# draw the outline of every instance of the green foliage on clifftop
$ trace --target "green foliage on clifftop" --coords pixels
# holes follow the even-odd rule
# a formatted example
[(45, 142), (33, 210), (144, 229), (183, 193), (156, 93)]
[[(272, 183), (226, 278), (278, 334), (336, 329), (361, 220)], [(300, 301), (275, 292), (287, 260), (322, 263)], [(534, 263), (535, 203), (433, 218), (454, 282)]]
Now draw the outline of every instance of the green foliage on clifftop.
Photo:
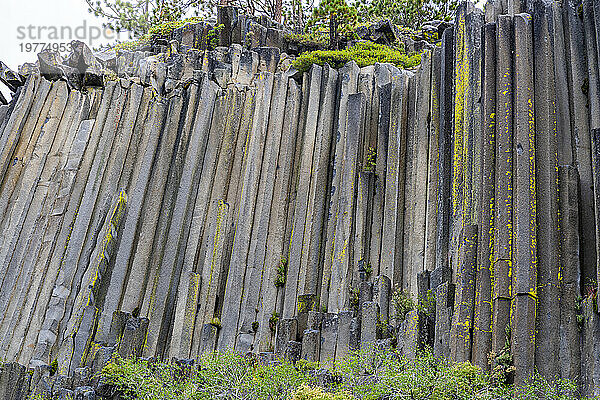
[(175, 364), (137, 360), (117, 360), (105, 367), (101, 378), (126, 398), (151, 400), (168, 399), (224, 399), (257, 400), (278, 399), (282, 400), (423, 399), (441, 400), (460, 399), (504, 399), (530, 400), (542, 398), (560, 400), (575, 399), (576, 386), (572, 381), (562, 380), (550, 382), (538, 376), (532, 378), (527, 385), (517, 388), (494, 381), (488, 374), (468, 362), (454, 364), (437, 360), (428, 353), (421, 354), (415, 360), (410, 360), (392, 351), (376, 353), (373, 360), (371, 350), (363, 353), (352, 353), (342, 361), (335, 364), (335, 370), (326, 381), (331, 382), (325, 386), (319, 386), (319, 376), (326, 372), (315, 363), (313, 368), (306, 368), (306, 362), (295, 365), (285, 362), (274, 365), (270, 363), (261, 363), (257, 358), (228, 353), (216, 353), (204, 355), (194, 367), (182, 367)]
[(301, 54), (292, 64), (294, 68), (301, 72), (307, 72), (313, 64), (322, 65), (328, 64), (333, 68), (340, 68), (350, 61), (355, 61), (359, 67), (363, 67), (377, 63), (390, 63), (400, 68), (406, 69), (414, 67), (420, 64), (421, 58), (420, 54), (406, 54), (403, 50), (369, 42), (361, 42), (349, 48), (342, 50), (332, 50), (324, 51), (320, 50)]

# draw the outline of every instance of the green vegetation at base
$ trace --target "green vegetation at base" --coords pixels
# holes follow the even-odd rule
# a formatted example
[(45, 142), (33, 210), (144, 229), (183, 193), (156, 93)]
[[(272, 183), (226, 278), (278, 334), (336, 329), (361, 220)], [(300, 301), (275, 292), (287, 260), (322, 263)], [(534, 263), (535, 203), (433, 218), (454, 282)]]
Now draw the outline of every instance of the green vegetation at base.
[(398, 67), (403, 69), (415, 67), (420, 64), (421, 58), (420, 54), (406, 54), (402, 49), (398, 49), (370, 42), (359, 42), (356, 45), (343, 50), (318, 50), (301, 54), (292, 64), (294, 68), (301, 72), (307, 72), (314, 63), (321, 66), (327, 64), (334, 68), (340, 68), (350, 61), (355, 61), (359, 67), (363, 67), (377, 63), (390, 63)]
[(363, 353), (352, 353), (341, 362), (335, 364), (332, 383), (325, 387), (319, 387), (317, 379), (319, 364), (303, 361), (295, 365), (285, 362), (274, 365), (262, 365), (256, 358), (229, 353), (215, 353), (204, 355), (193, 368), (178, 366), (174, 364), (127, 359), (118, 359), (104, 368), (102, 375), (105, 382), (111, 385), (126, 398), (153, 400), (174, 398), (183, 399), (246, 399), (250, 400), (275, 399), (286, 400), (419, 399), (447, 400), (454, 399), (486, 399), (513, 398), (519, 400), (547, 399), (564, 400), (576, 398), (576, 383), (566, 380), (548, 381), (535, 375), (526, 385), (518, 388), (495, 381), (491, 376), (468, 362), (454, 364), (436, 359), (429, 353), (420, 354), (416, 359), (410, 360), (391, 350), (387, 352), (377, 352), (374, 360), (369, 356), (375, 353), (368, 350)]

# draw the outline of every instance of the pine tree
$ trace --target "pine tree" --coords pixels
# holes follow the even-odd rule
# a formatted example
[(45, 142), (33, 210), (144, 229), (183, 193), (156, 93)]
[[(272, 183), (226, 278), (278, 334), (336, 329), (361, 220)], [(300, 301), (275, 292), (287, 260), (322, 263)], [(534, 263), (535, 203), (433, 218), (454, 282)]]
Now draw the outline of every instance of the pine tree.
[(338, 49), (340, 41), (340, 34), (348, 34), (353, 31), (354, 27), (358, 21), (358, 13), (356, 7), (346, 2), (346, 0), (322, 0), (318, 7), (314, 8), (311, 17), (308, 21), (306, 26), (306, 30), (311, 33), (327, 32), (329, 36), (330, 49)]

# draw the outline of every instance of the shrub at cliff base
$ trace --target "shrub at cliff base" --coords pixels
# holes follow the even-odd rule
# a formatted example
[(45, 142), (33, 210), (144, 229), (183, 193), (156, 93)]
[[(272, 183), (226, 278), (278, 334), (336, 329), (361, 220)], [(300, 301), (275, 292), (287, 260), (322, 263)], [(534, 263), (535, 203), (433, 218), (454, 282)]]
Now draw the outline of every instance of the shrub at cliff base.
[[(292, 400), (341, 400), (364, 399), (370, 400), (417, 399), (447, 400), (456, 399), (517, 399), (522, 400), (545, 399), (566, 400), (575, 398), (576, 386), (573, 381), (563, 380), (549, 382), (538, 376), (534, 377), (527, 385), (517, 388), (497, 383), (477, 367), (467, 362), (454, 364), (437, 360), (429, 353), (423, 353), (412, 361), (392, 351), (376, 353), (374, 360), (366, 354), (374, 355), (368, 351), (364, 353), (354, 353), (335, 365), (333, 374), (321, 369), (315, 362), (311, 369), (302, 364), (296, 366), (283, 362), (272, 365), (263, 365), (254, 358), (230, 353), (216, 353), (203, 356), (194, 367), (182, 367), (174, 364), (126, 359), (116, 360), (103, 369), (102, 376), (104, 382), (113, 386), (114, 392), (127, 399), (161, 400), (166, 399), (214, 399), (265, 400), (269, 399)], [(319, 382), (331, 382), (321, 387)]]
[(301, 54), (292, 64), (299, 72), (307, 72), (313, 64), (322, 65), (328, 64), (333, 68), (340, 68), (353, 59), (360, 68), (377, 63), (390, 63), (400, 68), (406, 69), (414, 67), (420, 64), (421, 57), (420, 54), (407, 54), (402, 50), (383, 45), (370, 42), (359, 42), (354, 46), (341, 50), (318, 50)]

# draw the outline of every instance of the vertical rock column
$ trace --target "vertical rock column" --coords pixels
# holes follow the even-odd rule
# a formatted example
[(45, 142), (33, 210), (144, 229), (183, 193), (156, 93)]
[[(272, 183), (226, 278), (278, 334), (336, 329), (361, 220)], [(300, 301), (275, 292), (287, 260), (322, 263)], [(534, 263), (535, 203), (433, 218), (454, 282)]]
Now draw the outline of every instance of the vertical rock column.
[(408, 107), (408, 87), (409, 73), (403, 71), (392, 76), (391, 85), (391, 112), (387, 154), (385, 197), (380, 265), (379, 270), (381, 275), (389, 277), (392, 281), (392, 285), (402, 286), (402, 258), (404, 207), (404, 193), (406, 150), (407, 117)]
[[(115, 83), (109, 83), (104, 90), (97, 96), (102, 98), (96, 114), (96, 119), (87, 121), (84, 128), (92, 131), (87, 133), (89, 137), (84, 148), (84, 153), (80, 163), (76, 163), (72, 159), (67, 168), (66, 177), (67, 182), (61, 194), (57, 199), (53, 209), (54, 223), (58, 224), (56, 237), (50, 240), (47, 251), (48, 258), (40, 258), (40, 262), (46, 263), (44, 276), (39, 288), (37, 301), (32, 310), (27, 333), (23, 341), (23, 349), (19, 357), (19, 363), (28, 364), (31, 359), (38, 340), (38, 333), (46, 336), (45, 341), (53, 340), (53, 330), (42, 334), (41, 330), (44, 322), (47, 309), (67, 246), (71, 239), (72, 229), (79, 211), (79, 207), (93, 162), (97, 148), (100, 142), (101, 133), (111, 104), (114, 99), (113, 94), (115, 87)], [(70, 190), (65, 188), (71, 186)]]
[(449, 247), (451, 230), (450, 228), (452, 212), (451, 192), (452, 184), (452, 120), (453, 74), (454, 60), (453, 30), (447, 29), (443, 33), (441, 46), (442, 52), (440, 62), (440, 106), (439, 150), (437, 213), (437, 219), (435, 269), (431, 275), (431, 287), (435, 291), (438, 285), (445, 281), (451, 280), (451, 268), (449, 254)]
[(5, 257), (0, 260), (0, 266), (3, 271), (0, 288), (0, 299), (1, 309), (8, 313), (8, 305), (19, 285), (19, 280), (32, 274), (28, 271), (23, 271), (21, 261), (28, 256), (24, 252), (32, 235), (34, 226), (40, 215), (43, 203), (48, 193), (51, 178), (57, 167), (56, 152), (61, 149), (68, 130), (64, 125), (68, 125), (71, 115), (65, 115), (65, 110), (73, 113), (73, 96), (67, 103), (68, 95), (66, 83), (61, 82), (54, 84), (46, 103), (51, 102), (49, 108), (42, 116), (44, 121), (43, 125), (39, 125), (39, 133), (34, 131), (29, 146), (31, 153), (25, 154), (23, 170), (21, 175), (20, 181), (13, 194), (12, 205), (7, 211), (8, 223), (4, 228), (3, 232), (5, 239), (2, 253)]
[(547, 13), (548, 7), (542, 2), (535, 2), (533, 10), (533, 31), (535, 78), (535, 93), (536, 157), (537, 188), (536, 193), (538, 234), (537, 239), (537, 302), (537, 334), (536, 341), (544, 344), (537, 347), (535, 353), (536, 365), (542, 375), (547, 377), (558, 376), (559, 336), (559, 301), (558, 282), (559, 266), (558, 181), (558, 142), (556, 96), (554, 73), (553, 47), (550, 38), (551, 20)]
[(424, 271), (434, 271), (436, 264), (435, 256), (436, 256), (438, 190), (440, 156), (439, 152), (440, 134), (440, 93), (441, 65), (442, 47), (437, 47), (433, 50), (432, 59), (430, 112), (429, 133), (429, 147), (428, 166), (426, 215), (425, 232), (424, 267)]
[(561, 304), (560, 308), (559, 347), (560, 374), (562, 378), (578, 380), (581, 376), (581, 353), (580, 338), (581, 334), (578, 319), (578, 311), (582, 306), (578, 301), (580, 289), (580, 243), (579, 194), (578, 190), (579, 182), (577, 169), (572, 166), (559, 166), (559, 190), (560, 196), (559, 200), (560, 212), (560, 255), (561, 263), (559, 287)]
[(357, 92), (359, 69), (355, 62), (351, 61), (338, 71), (339, 89), (337, 119), (334, 124), (334, 128), (332, 144), (332, 152), (331, 185), (326, 235), (325, 240), (325, 248), (323, 266), (323, 273), (320, 292), (320, 299), (322, 304), (327, 305), (331, 283), (331, 273), (333, 261), (333, 249), (335, 242), (335, 231), (338, 219), (339, 203), (340, 192), (342, 191), (341, 182), (346, 136), (346, 124), (348, 101), (349, 95)]
[(377, 115), (377, 142), (375, 152), (375, 164), (368, 166), (375, 173), (373, 186), (371, 235), (368, 264), (370, 264), (374, 275), (379, 274), (380, 268), (380, 259), (382, 250), (382, 236), (384, 212), (385, 196), (387, 157), (390, 124), (391, 98), (391, 72), (388, 65), (380, 64), (376, 64), (374, 71), (374, 91), (373, 96), (377, 96), (377, 99), (373, 99), (373, 104), (377, 103), (377, 109), (373, 108), (373, 116)]
[(513, 50), (513, 22), (510, 16), (498, 16), (497, 29), (496, 55), (497, 59), (496, 70), (497, 81), (496, 88), (496, 151), (495, 178), (496, 184), (494, 232), (494, 269), (492, 350), (498, 353), (505, 345), (505, 331), (510, 322), (511, 292), (510, 270), (512, 266), (513, 210), (513, 86)]
[(451, 199), (452, 204), (449, 254), (451, 270), (456, 273), (458, 268), (458, 256), (463, 224), (463, 215), (465, 184), (465, 176), (464, 143), (465, 105), (469, 82), (469, 60), (467, 56), (465, 47), (466, 39), (466, 14), (467, 2), (459, 6), (456, 13), (454, 31), (454, 67), (453, 120), (451, 142), (452, 140), (452, 153), (451, 166), (452, 170)]
[[(171, 163), (161, 210), (162, 214), (157, 228), (161, 234), (155, 239), (153, 254), (150, 263), (152, 269), (149, 275), (142, 312), (150, 321), (148, 333), (147, 346), (144, 350), (146, 354), (163, 356), (170, 332), (171, 319), (174, 303), (174, 294), (179, 282), (182, 251), (184, 251), (189, 229), (189, 220), (203, 164), (203, 156), (212, 153), (206, 150), (216, 95), (216, 84), (210, 81), (206, 83), (209, 100), (208, 107), (202, 111), (202, 117), (198, 118), (190, 139), (191, 145), (186, 152), (180, 153), (182, 144), (180, 140), (174, 144), (172, 154), (179, 162)], [(166, 133), (170, 136), (179, 139), (179, 116), (184, 113), (181, 95), (173, 98), (167, 118)]]
[(306, 118), (306, 123), (302, 132), (304, 139), (302, 145), (297, 186), (297, 193), (295, 201), (295, 207), (289, 247), (288, 268), (285, 290), (285, 296), (282, 316), (287, 319), (296, 315), (297, 296), (305, 289), (300, 286), (300, 272), (302, 267), (301, 262), (309, 199), (309, 194), (313, 163), (313, 155), (315, 148), (320, 99), (321, 98), (322, 68), (314, 64), (310, 72), (309, 91), (306, 95), (308, 99)]
[(253, 226), (253, 215), (256, 204), (264, 150), (267, 133), (274, 78), (272, 73), (263, 73), (259, 76), (258, 83), (259, 87), (247, 150), (246, 165), (242, 174), (240, 201), (236, 220), (234, 240), (231, 253), (230, 266), (227, 276), (222, 314), (222, 327), (219, 338), (218, 349), (222, 350), (234, 347), (238, 331), (238, 325), (242, 303), (242, 296), (246, 282), (250, 277), (247, 273), (249, 247)]
[[(104, 341), (108, 334), (113, 312), (119, 308), (128, 275), (130, 263), (132, 256), (132, 250), (135, 243), (137, 227), (139, 222), (151, 172), (151, 168), (160, 135), (145, 135), (149, 139), (138, 153), (139, 164), (139, 173), (131, 191), (130, 204), (126, 212), (124, 227), (116, 256), (115, 264), (112, 272), (109, 276), (110, 282), (106, 290), (107, 296), (104, 302), (99, 322), (97, 340)], [(145, 126), (144, 121), (150, 110), (147, 106), (140, 109), (137, 120), (127, 121), (128, 126), (132, 128), (142, 120), (141, 126)], [(141, 87), (134, 85), (131, 90), (140, 91)], [(150, 95), (149, 90), (144, 90), (145, 97)]]
[(337, 71), (327, 66), (323, 71), (322, 80), (322, 89), (318, 122), (317, 131), (313, 156), (313, 161), (307, 217), (302, 254), (303, 263), (299, 283), (304, 285), (298, 288), (307, 294), (315, 294), (319, 299), (316, 305), (319, 305), (320, 299), (319, 293), (323, 271), (323, 251), (325, 247), (322, 243), (327, 211), (328, 199), (330, 154), (332, 139), (332, 131), (335, 114), (337, 92), (338, 75)]
[[(99, 151), (95, 153), (92, 164), (79, 205), (62, 259), (59, 263), (60, 267), (57, 278), (53, 283), (52, 294), (45, 312), (44, 322), (38, 338), (34, 357), (37, 362), (48, 363), (51, 349), (54, 344), (62, 340), (61, 333), (58, 329), (63, 318), (69, 319), (71, 308), (68, 303), (69, 299), (73, 300), (78, 292), (78, 287), (87, 266), (87, 262), (79, 261), (85, 247), (93, 249), (95, 242), (91, 237), (87, 243), (88, 230), (93, 237), (94, 228), (90, 227), (102, 187), (103, 176), (100, 172), (106, 170), (116, 132), (117, 114), (121, 112), (125, 98), (122, 94), (121, 86), (117, 84), (111, 98), (113, 106), (108, 112), (103, 128), (97, 127), (102, 132), (98, 146)], [(84, 258), (89, 260), (89, 256)]]
[(59, 372), (64, 375), (72, 374), (74, 369), (82, 364), (89, 345), (94, 336), (97, 316), (96, 299), (102, 283), (102, 279), (107, 270), (117, 248), (118, 237), (127, 202), (127, 195), (123, 191), (116, 196), (109, 215), (107, 215), (99, 240), (94, 249), (90, 264), (86, 269), (83, 279), (86, 284), (77, 295), (74, 304), (74, 308), (71, 319), (66, 324), (64, 338), (58, 350), (58, 362)]
[(475, 282), (476, 276), (478, 229), (477, 225), (469, 225), (464, 227), (459, 256), (459, 268), (456, 280), (456, 294), (450, 341), (450, 356), (453, 361), (457, 362), (470, 361), (471, 355), (475, 292)]
[[(406, 133), (405, 174), (404, 189), (404, 214), (402, 223), (403, 229), (402, 242), (402, 281), (393, 284), (403, 290), (408, 291), (413, 278), (411, 274), (412, 269), (411, 262), (411, 236), (413, 224), (414, 188), (413, 182), (414, 178), (414, 171), (416, 160), (415, 149), (416, 137), (416, 128), (414, 123), (408, 123)], [(407, 121), (416, 121), (416, 98), (418, 75), (410, 74), (408, 81), (407, 108)]]
[(523, 383), (534, 371), (536, 306), (537, 296), (537, 258), (536, 181), (534, 100), (533, 59), (532, 22), (530, 14), (520, 14), (514, 16), (515, 42), (515, 58), (514, 137), (513, 147), (514, 221), (512, 285), (513, 289), (513, 311), (511, 320), (512, 334), (512, 350), (516, 383)]
[(335, 244), (333, 250), (333, 259), (331, 281), (335, 283), (330, 288), (327, 308), (329, 312), (338, 312), (349, 306), (349, 291), (351, 287), (352, 273), (352, 264), (351, 260), (354, 216), (353, 217), (356, 201), (358, 173), (357, 168), (359, 147), (362, 136), (362, 125), (365, 108), (365, 100), (363, 94), (353, 94), (349, 96), (345, 137), (345, 147), (342, 171), (338, 217), (335, 235)]
[(171, 157), (175, 146), (176, 137), (172, 131), (165, 130), (165, 121), (168, 110), (168, 101), (159, 97), (153, 102), (147, 126), (148, 134), (160, 137), (155, 152), (149, 184), (144, 201), (142, 212), (143, 218), (140, 225), (136, 248), (133, 252), (129, 277), (121, 304), (121, 310), (129, 312), (140, 311), (145, 303), (144, 296), (151, 269), (149, 261), (151, 256), (153, 242), (161, 209), (164, 189), (166, 184)]
[[(202, 293), (209, 287), (213, 288), (218, 281), (221, 266), (218, 261), (222, 258), (223, 233), (229, 209), (229, 205), (222, 201), (222, 191), (227, 189), (221, 177), (230, 173), (226, 160), (231, 159), (239, 122), (239, 113), (232, 110), (240, 104), (238, 90), (234, 88), (227, 91), (225, 98), (218, 102), (218, 107), (212, 113), (221, 112), (222, 118), (213, 118), (211, 135), (215, 135), (220, 144), (209, 142), (209, 146), (213, 147), (212, 151), (206, 153), (202, 176), (199, 186), (191, 219), (190, 231), (183, 256), (180, 283), (178, 287), (177, 300), (170, 346), (170, 356), (189, 358), (197, 311), (210, 302), (201, 293), (201, 282), (205, 283)], [(205, 275), (203, 253), (199, 256), (199, 247), (205, 243), (210, 250), (212, 257), (207, 256), (211, 262), (210, 275)], [(190, 99), (191, 107), (195, 107), (193, 100), (195, 96), (193, 91)], [(218, 149), (218, 161), (214, 161), (217, 156), (214, 152)], [(214, 307), (214, 298), (211, 306), (211, 312)], [(214, 199), (208, 200), (209, 196)], [(223, 132), (221, 137), (219, 131)], [(214, 171), (214, 176), (210, 173)]]
[(428, 169), (429, 147), (429, 124), (431, 100), (431, 84), (432, 56), (431, 52), (424, 52), (421, 56), (421, 66), (415, 77), (417, 81), (416, 92), (416, 110), (414, 126), (414, 149), (411, 188), (407, 188), (412, 194), (412, 202), (407, 205), (412, 213), (409, 233), (410, 237), (409, 246), (406, 250), (409, 254), (409, 264), (404, 267), (408, 275), (404, 280), (410, 293), (417, 294), (417, 275), (424, 270), (425, 233), (426, 227)]
[(467, 184), (464, 189), (470, 191), (465, 194), (465, 213), (466, 219), (465, 224), (479, 224), (479, 200), (481, 196), (481, 169), (482, 165), (481, 142), (482, 106), (481, 102), (482, 86), (482, 32), (484, 21), (484, 16), (481, 10), (475, 8), (466, 16), (467, 34), (465, 50), (468, 60), (468, 90), (466, 94), (466, 98), (464, 127), (465, 137), (464, 145), (466, 165), (465, 170)]
[(285, 284), (287, 263), (289, 262), (284, 253), (284, 248), (286, 224), (291, 222), (287, 219), (290, 202), (294, 156), (296, 151), (296, 143), (298, 135), (298, 121), (301, 98), (301, 91), (299, 85), (285, 74), (282, 79), (287, 79), (287, 91), (285, 107), (282, 111), (283, 115), (283, 123), (280, 148), (277, 163), (273, 200), (266, 245), (266, 251), (265, 268), (269, 271), (263, 282), (262, 299), (258, 306), (259, 310), (257, 318), (259, 326), (255, 341), (258, 345), (258, 351), (268, 351), (273, 337), (271, 318), (279, 318), (280, 312), (277, 306), (277, 298), (281, 287)]
[(588, 95), (591, 137), (591, 158), (595, 207), (596, 231), (596, 272), (598, 289), (600, 292), (600, 178), (600, 78), (599, 44), (600, 26), (600, 10), (598, 10), (596, 2), (586, 0), (583, 1), (582, 10), (584, 22), (584, 26), (587, 48), (588, 74)]
[[(37, 300), (43, 300), (42, 288), (46, 277), (50, 279), (49, 268), (49, 260), (55, 241), (60, 230), (67, 203), (73, 187), (76, 174), (78, 170), (87, 145), (94, 120), (85, 120), (75, 126), (75, 123), (68, 135), (74, 136), (72, 145), (68, 153), (64, 154), (64, 158), (59, 175), (60, 182), (53, 193), (55, 197), (47, 199), (47, 214), (44, 225), (39, 229), (43, 231), (43, 236), (39, 238), (39, 250), (27, 260), (28, 264), (36, 265), (32, 275), (32, 279), (19, 302), (3, 340), (3, 352), (14, 355), (16, 360), (27, 352), (21, 347), (29, 335), (36, 331), (35, 325), (31, 325), (37, 316), (35, 312)], [(81, 118), (89, 112), (89, 103), (83, 100), (81, 108)], [(8, 349), (4, 347), (10, 341)]]
[(570, 90), (569, 95), (569, 111), (571, 115), (572, 131), (572, 139), (574, 146), (574, 157), (579, 174), (581, 225), (581, 235), (580, 239), (582, 260), (582, 264), (587, 266), (587, 271), (583, 273), (594, 280), (596, 275), (594, 268), (597, 264), (596, 251), (596, 222), (594, 211), (594, 184), (592, 170), (591, 140), (588, 110), (588, 104), (586, 84), (589, 85), (586, 44), (586, 40), (584, 32), (584, 22), (580, 16), (580, 8), (581, 1), (570, 0), (563, 4), (562, 10), (565, 32), (566, 52), (568, 81), (567, 85)]
[(259, 189), (257, 196), (252, 235), (248, 256), (249, 275), (246, 279), (239, 324), (240, 335), (235, 348), (245, 353), (253, 344), (257, 330), (263, 325), (268, 325), (268, 321), (259, 321), (258, 317), (263, 297), (263, 291), (272, 286), (273, 272), (266, 261), (266, 252), (268, 231), (272, 228), (269, 223), (271, 217), (275, 183), (284, 121), (283, 115), (286, 101), (288, 82), (288, 78), (279, 73), (275, 75), (273, 87), (269, 121), (267, 129)]
[(481, 166), (481, 195), (479, 199), (479, 225), (475, 307), (473, 347), (473, 363), (485, 370), (489, 368), (488, 355), (491, 350), (492, 328), (492, 290), (494, 247), (495, 178), (495, 167), (496, 95), (496, 26), (493, 22), (485, 25), (483, 31), (483, 53), (482, 103), (481, 152), (482, 159)]
[[(0, 333), (2, 340), (2, 348), (0, 352), (6, 359), (6, 352), (10, 341), (14, 335), (14, 330), (17, 324), (21, 324), (21, 312), (26, 315), (25, 320), (29, 317), (25, 309), (30, 309), (31, 297), (36, 297), (37, 286), (44, 275), (45, 262), (36, 263), (41, 248), (45, 230), (51, 216), (52, 208), (60, 186), (66, 161), (71, 149), (71, 145), (76, 136), (81, 119), (87, 117), (90, 105), (88, 97), (76, 91), (71, 91), (64, 112), (45, 162), (36, 190), (21, 232), (17, 245), (10, 263), (19, 265), (17, 278), (12, 281), (12, 291), (5, 291), (4, 296), (11, 295), (4, 307), (5, 311), (1, 320)], [(20, 340), (25, 333), (22, 329), (17, 335)], [(19, 352), (12, 352), (15, 356)], [(29, 292), (33, 286), (33, 292)]]

